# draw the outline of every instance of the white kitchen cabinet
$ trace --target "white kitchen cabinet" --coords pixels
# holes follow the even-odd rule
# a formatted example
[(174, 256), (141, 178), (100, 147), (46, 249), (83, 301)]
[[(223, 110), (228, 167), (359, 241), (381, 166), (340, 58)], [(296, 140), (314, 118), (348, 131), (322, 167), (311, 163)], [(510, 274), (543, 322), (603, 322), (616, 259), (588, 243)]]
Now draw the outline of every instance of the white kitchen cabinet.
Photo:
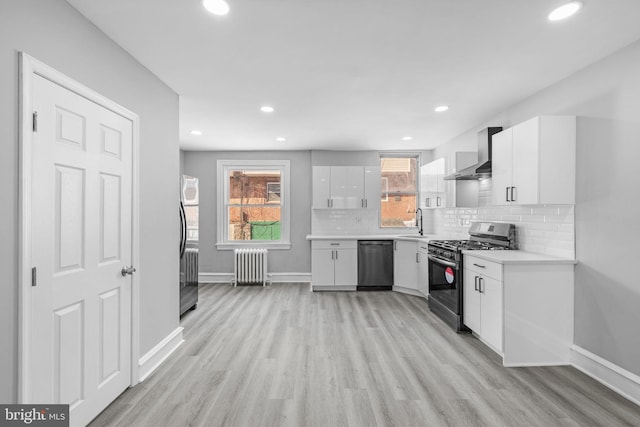
[(446, 167), (445, 158), (439, 158), (421, 167), (420, 172), (420, 181), (421, 185), (420, 190), (421, 198), (420, 203), (420, 207), (424, 209), (442, 207), (446, 207), (446, 187), (444, 179)]
[(340, 289), (356, 289), (357, 281), (357, 241), (353, 240), (318, 240), (312, 242), (312, 285), (314, 290), (322, 290), (323, 288)]
[[(524, 254), (519, 251), (504, 251), (500, 254), (487, 254), (494, 251), (474, 251), (475, 255), (463, 254), (463, 321), (481, 340), (501, 355), (505, 366), (532, 366), (565, 365), (570, 363), (573, 340), (573, 318), (574, 262), (570, 260), (560, 260), (538, 254)], [(508, 261), (504, 263), (490, 260), (501, 258)]]
[(345, 209), (376, 208), (380, 192), (380, 168), (356, 166), (313, 166), (313, 209)]
[[(479, 180), (444, 180), (445, 186), (445, 195), (444, 199), (445, 207), (453, 208), (458, 207), (478, 207), (479, 203)], [(478, 156), (477, 152), (456, 152), (451, 155), (451, 160), (447, 163), (451, 166), (444, 172), (447, 176), (477, 163)]]
[(394, 243), (394, 290), (404, 291), (418, 295), (418, 268), (419, 262), (418, 243), (414, 241), (395, 240)]
[(468, 327), (486, 343), (500, 354), (503, 350), (502, 334), (503, 335), (502, 265), (465, 255), (464, 261), (463, 284), (463, 323)]
[(380, 166), (363, 166), (364, 180), (364, 208), (373, 209), (379, 209), (381, 197), (381, 170)]
[(423, 296), (427, 297), (428, 295), (429, 287), (428, 282), (429, 278), (428, 261), (428, 251), (427, 242), (418, 242), (418, 274), (417, 278), (418, 290)]
[(447, 158), (439, 158), (421, 167), (420, 184), (420, 207), (424, 209), (448, 207), (477, 207), (479, 186), (477, 180), (445, 180), (444, 177), (474, 164), (477, 162), (477, 152), (454, 152)]
[(492, 145), (492, 200), (494, 205), (517, 204), (521, 205), (542, 204), (575, 204), (576, 117), (572, 116), (540, 116), (514, 126), (494, 135)]
[(314, 166), (312, 169), (312, 205), (313, 209), (331, 208), (331, 167), (325, 166)]

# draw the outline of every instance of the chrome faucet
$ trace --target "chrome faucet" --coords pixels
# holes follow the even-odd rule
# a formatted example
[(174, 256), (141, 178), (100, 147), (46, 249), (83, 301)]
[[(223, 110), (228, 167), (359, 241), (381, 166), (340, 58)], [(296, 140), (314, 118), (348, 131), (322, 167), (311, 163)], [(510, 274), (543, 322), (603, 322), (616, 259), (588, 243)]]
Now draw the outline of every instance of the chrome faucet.
[[(423, 215), (422, 210), (421, 208), (417, 208), (415, 212), (416, 216), (416, 220), (415, 225), (417, 228), (419, 225), (419, 232), (420, 236), (423, 236)], [(418, 221), (418, 213), (420, 214), (419, 219), (419, 224)]]

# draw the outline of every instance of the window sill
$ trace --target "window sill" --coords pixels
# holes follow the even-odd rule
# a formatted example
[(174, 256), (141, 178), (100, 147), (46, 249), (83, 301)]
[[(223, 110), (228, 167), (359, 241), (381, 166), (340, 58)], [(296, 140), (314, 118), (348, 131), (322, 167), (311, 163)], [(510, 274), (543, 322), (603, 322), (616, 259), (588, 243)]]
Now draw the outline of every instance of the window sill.
[(291, 249), (291, 244), (288, 242), (268, 243), (264, 242), (258, 242), (250, 243), (246, 242), (240, 243), (223, 243), (219, 242), (215, 244), (215, 245), (218, 250), (232, 250), (242, 248), (265, 248), (271, 250), (287, 250)]

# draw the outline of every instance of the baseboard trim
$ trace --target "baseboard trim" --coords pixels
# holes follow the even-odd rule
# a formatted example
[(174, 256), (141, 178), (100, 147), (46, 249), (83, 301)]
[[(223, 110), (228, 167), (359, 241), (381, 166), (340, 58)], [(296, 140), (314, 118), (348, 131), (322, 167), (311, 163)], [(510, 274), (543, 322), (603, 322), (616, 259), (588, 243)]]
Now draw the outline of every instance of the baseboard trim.
[(621, 367), (579, 346), (573, 345), (571, 348), (571, 364), (577, 369), (624, 397), (636, 404), (640, 406), (640, 376), (628, 371)]
[(183, 334), (183, 327), (178, 327), (148, 352), (139, 359), (139, 381), (142, 382), (162, 364), (180, 345), (184, 343)]
[(311, 283), (311, 273), (271, 273), (267, 275), (273, 283)]
[[(267, 275), (269, 280), (273, 283), (311, 283), (311, 273), (299, 273), (293, 272), (291, 273), (270, 273)], [(200, 283), (231, 283), (234, 277), (234, 273), (220, 273), (202, 272), (198, 274), (198, 279)]]
[(214, 273), (204, 272), (206, 273), (199, 272), (198, 277), (199, 283), (231, 283), (234, 277), (233, 273)]

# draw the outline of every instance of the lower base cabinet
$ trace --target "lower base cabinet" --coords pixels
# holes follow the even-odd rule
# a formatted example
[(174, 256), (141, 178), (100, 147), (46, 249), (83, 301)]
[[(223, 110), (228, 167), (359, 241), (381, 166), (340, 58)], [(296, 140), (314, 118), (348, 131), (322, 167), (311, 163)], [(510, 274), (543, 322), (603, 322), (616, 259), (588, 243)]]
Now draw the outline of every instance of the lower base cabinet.
[[(478, 271), (481, 267), (465, 268), (463, 274), (463, 305), (464, 309), (463, 320), (464, 324), (472, 330), (497, 352), (502, 353), (503, 349), (503, 284), (501, 280), (491, 277)], [(484, 260), (482, 264), (476, 262), (472, 264), (482, 265), (488, 263)]]
[(502, 356), (504, 366), (546, 366), (571, 364), (571, 348), (573, 341), (573, 318), (574, 264), (570, 262), (562, 263), (551, 261), (512, 263), (504, 264), (465, 254), (463, 261), (463, 322), (486, 344)]
[(418, 290), (424, 297), (428, 297), (429, 287), (429, 279), (428, 256), (428, 250), (427, 243), (420, 242), (418, 245), (418, 275), (417, 279), (418, 285)]
[(394, 243), (394, 290), (403, 291), (412, 294), (418, 294), (418, 276), (419, 256), (417, 248), (417, 243), (414, 241), (395, 240)]
[(355, 289), (357, 282), (357, 241), (353, 240), (319, 240), (312, 242), (312, 285), (314, 289), (331, 288), (351, 288)]

